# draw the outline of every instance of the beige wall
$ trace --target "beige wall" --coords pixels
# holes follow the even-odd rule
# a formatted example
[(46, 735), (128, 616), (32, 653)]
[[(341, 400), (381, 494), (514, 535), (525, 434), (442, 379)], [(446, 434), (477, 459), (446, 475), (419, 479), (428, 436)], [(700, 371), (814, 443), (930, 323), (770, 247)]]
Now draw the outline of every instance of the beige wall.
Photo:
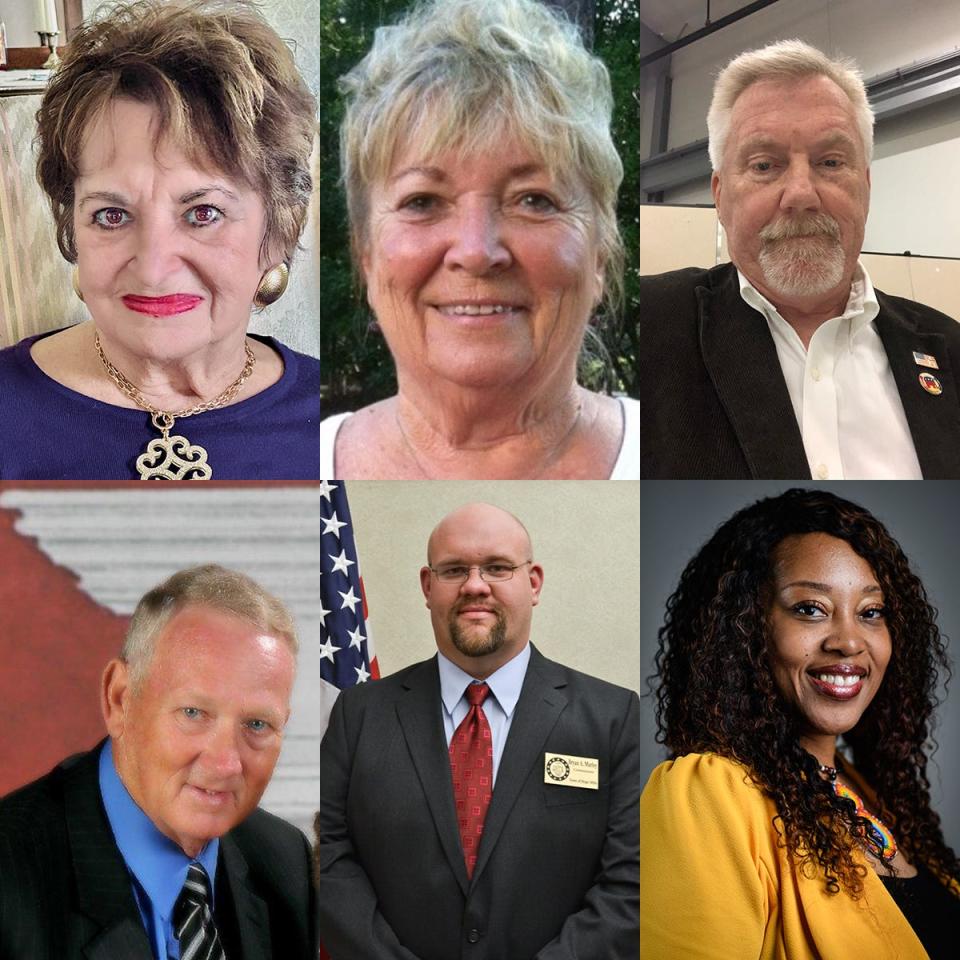
[(640, 206), (640, 271), (642, 275), (652, 275), (686, 267), (711, 268), (718, 263), (719, 242), (717, 213), (713, 207), (680, 207), (660, 204)]
[(568, 666), (636, 690), (640, 688), (639, 616), (639, 483), (620, 481), (506, 481), (495, 483), (479, 481), (353, 481), (347, 485), (355, 536), (370, 614), (369, 625), (383, 676), (436, 652), (429, 617), (419, 588), (419, 570), (426, 558), (426, 544), (430, 531), (445, 514), (465, 503), (481, 499), (513, 512), (525, 523), (532, 536), (535, 557), (545, 570), (545, 583), (539, 606), (534, 611), (532, 639), (543, 654)]

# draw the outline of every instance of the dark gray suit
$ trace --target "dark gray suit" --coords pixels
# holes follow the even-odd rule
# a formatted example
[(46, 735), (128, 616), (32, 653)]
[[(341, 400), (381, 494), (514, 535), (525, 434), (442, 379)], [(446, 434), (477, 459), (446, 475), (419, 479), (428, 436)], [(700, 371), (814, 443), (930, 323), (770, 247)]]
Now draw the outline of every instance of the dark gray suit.
[[(636, 694), (551, 662), (533, 650), (500, 765), (472, 880), (468, 881), (455, 816), (450, 767), (444, 734), (436, 658), (414, 665), (388, 678), (349, 689), (339, 696), (321, 749), (320, 868), (320, 938), (334, 960), (574, 960), (635, 960), (638, 953), (639, 797), (640, 791), (639, 702)], [(545, 752), (599, 759), (599, 790), (544, 784)]]
[[(152, 950), (133, 896), (129, 874), (117, 848), (100, 797), (97, 763), (98, 750), (66, 760), (48, 775), (0, 800), (0, 958), (15, 960), (152, 960)], [(294, 827), (262, 811), (257, 811), (221, 839), (216, 882), (216, 919), (229, 960), (316, 960), (315, 899), (310, 880), (310, 855), (305, 836)]]
[[(735, 266), (729, 263), (709, 270), (690, 268), (640, 279), (641, 478), (810, 479), (810, 472), (799, 429), (766, 318), (742, 301)], [(957, 378), (960, 371), (960, 324), (935, 309), (876, 291), (880, 310), (875, 322), (897, 386), (924, 479), (960, 477), (960, 397)], [(919, 383), (914, 351), (935, 357), (940, 369), (930, 370), (942, 384), (942, 395), (928, 394)]]

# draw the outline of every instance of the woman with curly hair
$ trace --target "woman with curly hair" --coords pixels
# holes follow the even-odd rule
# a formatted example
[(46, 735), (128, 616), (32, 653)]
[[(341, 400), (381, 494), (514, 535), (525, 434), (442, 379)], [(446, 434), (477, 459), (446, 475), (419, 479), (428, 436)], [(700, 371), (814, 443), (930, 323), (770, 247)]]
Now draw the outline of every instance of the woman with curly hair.
[(646, 960), (685, 958), (772, 958), (842, 960), (955, 956), (951, 933), (960, 925), (960, 862), (944, 840), (938, 817), (930, 806), (927, 754), (939, 670), (947, 670), (945, 651), (925, 589), (885, 527), (865, 509), (824, 491), (795, 489), (744, 508), (722, 525), (686, 567), (669, 601), (656, 655), (658, 740), (666, 744), (671, 758), (653, 771), (641, 800), (641, 952)]

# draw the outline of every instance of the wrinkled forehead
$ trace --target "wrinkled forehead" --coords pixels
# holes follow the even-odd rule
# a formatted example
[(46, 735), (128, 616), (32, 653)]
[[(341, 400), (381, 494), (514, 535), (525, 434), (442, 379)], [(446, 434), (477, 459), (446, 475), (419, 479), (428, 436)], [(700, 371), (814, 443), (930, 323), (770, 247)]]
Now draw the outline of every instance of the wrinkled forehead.
[(845, 139), (859, 150), (863, 150), (855, 109), (849, 98), (835, 82), (822, 74), (803, 78), (759, 80), (746, 87), (733, 104), (730, 117), (730, 131), (727, 150), (739, 151), (745, 143), (782, 140), (798, 134), (808, 139), (830, 139), (838, 141)]
[(179, 122), (174, 117), (164, 124), (162, 112), (156, 104), (124, 97), (116, 97), (106, 101), (91, 113), (82, 131), (81, 146), (77, 159), (78, 180), (89, 178), (105, 171), (141, 165), (151, 165), (164, 172), (181, 171), (194, 173), (219, 180), (228, 180), (238, 187), (245, 186), (241, 181), (218, 168), (205, 149), (203, 138), (185, 121)]
[(507, 147), (512, 155), (523, 155), (526, 164), (539, 167), (557, 180), (569, 180), (574, 164), (559, 138), (539, 137), (519, 125), (509, 109), (495, 105), (470, 118), (451, 112), (442, 101), (435, 101), (412, 111), (398, 128), (390, 131), (382, 149), (372, 157), (368, 173), (369, 183), (385, 183), (404, 167), (456, 166), (502, 155)]
[(236, 694), (262, 690), (288, 699), (296, 669), (296, 655), (286, 638), (237, 614), (206, 604), (188, 604), (176, 612), (155, 638), (153, 654), (146, 675), (146, 685), (169, 695), (186, 685), (213, 698), (228, 698)]

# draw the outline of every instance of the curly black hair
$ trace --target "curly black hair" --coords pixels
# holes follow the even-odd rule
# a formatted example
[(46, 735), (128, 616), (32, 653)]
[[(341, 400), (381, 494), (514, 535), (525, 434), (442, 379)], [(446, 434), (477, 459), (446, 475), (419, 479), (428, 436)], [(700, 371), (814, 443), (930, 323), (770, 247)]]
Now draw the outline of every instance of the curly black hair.
[(773, 823), (800, 871), (821, 870), (829, 892), (860, 897), (865, 869), (853, 859), (854, 843), (871, 843), (871, 834), (852, 801), (838, 798), (819, 774), (819, 762), (799, 744), (799, 719), (775, 687), (768, 651), (768, 609), (775, 547), (787, 536), (820, 532), (843, 540), (870, 565), (882, 589), (892, 652), (882, 685), (856, 726), (843, 736), (857, 767), (875, 789), (881, 818), (894, 826), (898, 845), (908, 859), (921, 862), (938, 876), (960, 880), (960, 862), (945, 842), (938, 815), (931, 809), (927, 764), (939, 669), (950, 675), (944, 644), (924, 587), (884, 525), (862, 507), (824, 491), (793, 489), (743, 508), (721, 526), (686, 567), (667, 605), (651, 685), (656, 687), (657, 739), (676, 757), (693, 752), (713, 752), (740, 762), (775, 802), (778, 814)]

